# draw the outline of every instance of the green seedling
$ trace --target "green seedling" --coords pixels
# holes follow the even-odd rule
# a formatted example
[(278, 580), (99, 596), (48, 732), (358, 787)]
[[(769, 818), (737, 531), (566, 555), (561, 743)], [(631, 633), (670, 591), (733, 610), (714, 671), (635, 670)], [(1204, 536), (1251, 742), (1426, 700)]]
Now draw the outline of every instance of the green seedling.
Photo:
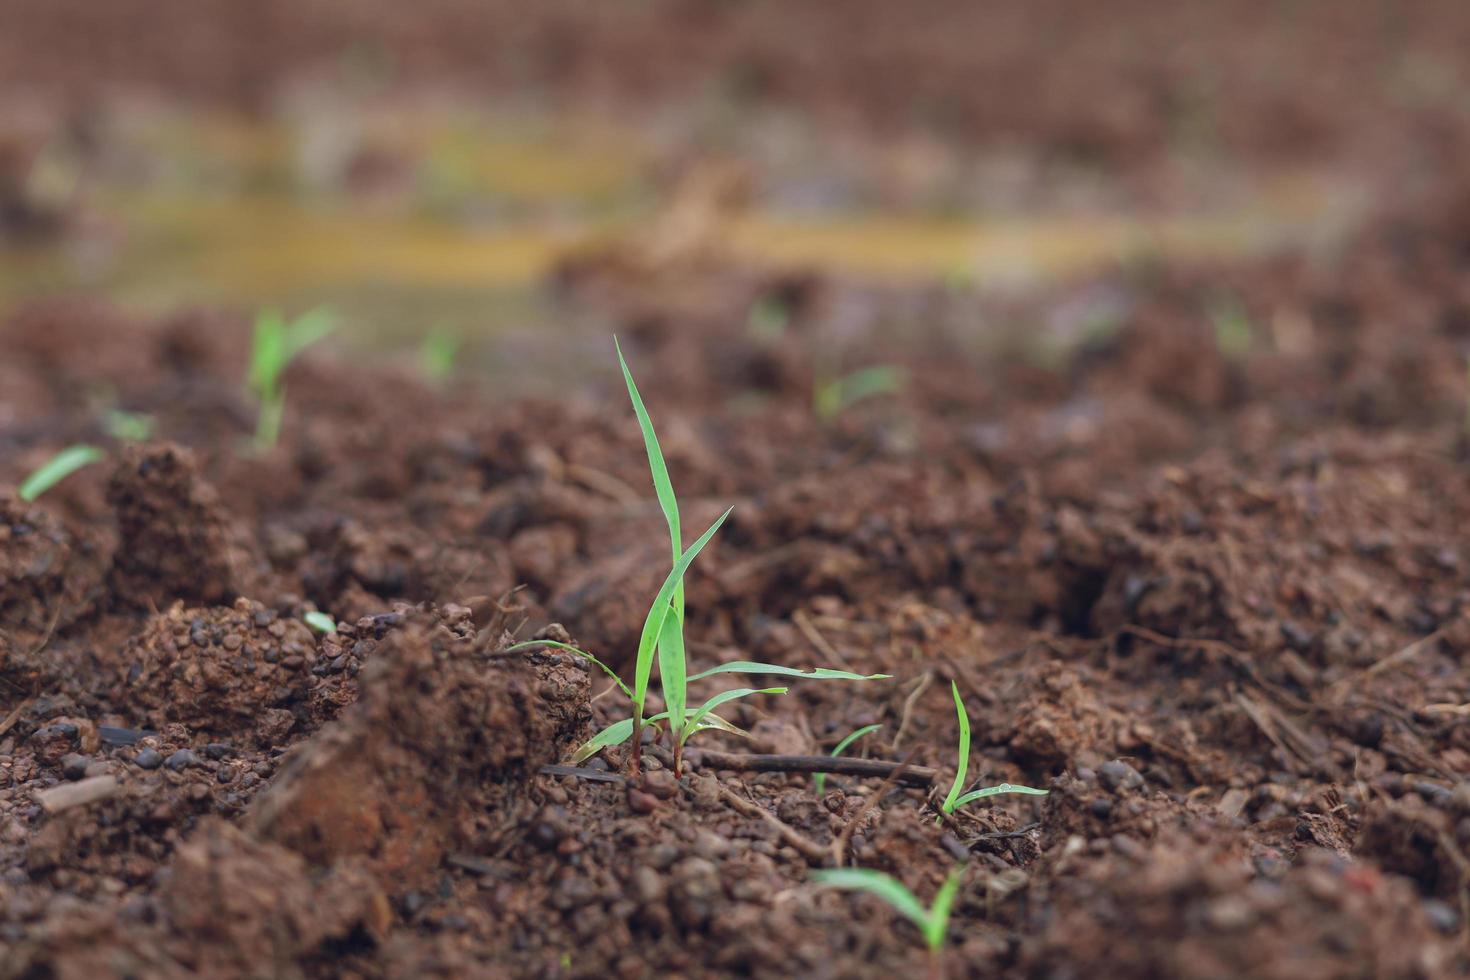
[(323, 634), (335, 634), (337, 629), (332, 617), (326, 613), (313, 610), (303, 614), (302, 619), (311, 628)]
[(286, 392), (282, 377), (289, 364), (305, 349), (328, 336), (336, 327), (335, 317), (327, 310), (318, 307), (288, 322), (277, 310), (264, 310), (256, 319), (252, 339), (251, 356), (246, 386), (259, 403), (254, 446), (259, 453), (275, 447), (279, 437)]
[(454, 371), (457, 357), (462, 342), (458, 336), (442, 326), (436, 326), (423, 340), (420, 351), (420, 365), (424, 376), (433, 382), (440, 383), (450, 378)]
[(963, 864), (950, 872), (927, 910), (911, 891), (893, 876), (876, 870), (860, 868), (817, 870), (812, 873), (812, 879), (825, 886), (843, 889), (865, 891), (882, 899), (918, 927), (929, 952), (932, 976), (940, 976), (941, 968), (940, 958), (948, 930), (948, 924), (963, 872)]
[(831, 420), (856, 403), (869, 398), (901, 391), (906, 383), (907, 375), (902, 367), (881, 365), (859, 369), (847, 375), (820, 383), (814, 393), (814, 410), (821, 419)]
[[(856, 740), (881, 728), (881, 724), (871, 724), (857, 729), (839, 741), (829, 755), (834, 758), (838, 757)], [(814, 788), (816, 793), (819, 797), (824, 794), (826, 777), (826, 773), (817, 773), (814, 777)]]
[(154, 419), (149, 415), (111, 408), (104, 417), (103, 425), (106, 432), (113, 438), (121, 442), (144, 442), (150, 438), (154, 430)]
[(949, 814), (959, 807), (979, 799), (1001, 794), (1048, 795), (1049, 791), (1008, 783), (977, 789), (962, 795), (969, 764), (971, 733), (969, 719), (956, 683), (952, 681), (952, 692), (958, 717), (959, 733), (958, 766), (955, 779), (941, 807), (943, 814)]
[(1239, 300), (1232, 296), (1224, 296), (1211, 305), (1209, 313), (1217, 349), (1227, 360), (1238, 362), (1248, 355), (1253, 343), (1253, 328), (1246, 310)]
[[(633, 716), (607, 727), (577, 749), (572, 759), (579, 763), (599, 751), (632, 739), (631, 769), (638, 771), (643, 725), (661, 722), (667, 727), (677, 774), (681, 769), (684, 743), (693, 735), (711, 728), (739, 735), (748, 734), (713, 712), (715, 708), (734, 700), (757, 694), (783, 694), (788, 688), (740, 688), (716, 694), (696, 708), (688, 704), (688, 683), (724, 673), (769, 675), (815, 679), (865, 680), (887, 678), (886, 674), (865, 675), (824, 668), (806, 670), (747, 661), (728, 662), (690, 676), (687, 669), (684, 638), (685, 603), (683, 582), (690, 565), (732, 512), (728, 509), (687, 549), (683, 549), (678, 504), (656, 433), (619, 345), (617, 351), (624, 379), (643, 437), (655, 493), (668, 527), (674, 564), (648, 611), (639, 639), (632, 686), (625, 683), (616, 672), (586, 651), (553, 641), (528, 641), (510, 649), (542, 645), (563, 649), (585, 658), (612, 677), (631, 703)], [(656, 659), (665, 712), (645, 718), (647, 693)]]
[(790, 322), (791, 314), (786, 305), (774, 296), (761, 296), (751, 305), (747, 318), (748, 331), (756, 340), (769, 342), (780, 338)]
[(95, 446), (78, 444), (62, 450), (28, 476), (18, 490), (21, 499), (27, 502), (33, 501), (67, 477), (88, 465), (98, 462), (105, 458), (104, 452)]

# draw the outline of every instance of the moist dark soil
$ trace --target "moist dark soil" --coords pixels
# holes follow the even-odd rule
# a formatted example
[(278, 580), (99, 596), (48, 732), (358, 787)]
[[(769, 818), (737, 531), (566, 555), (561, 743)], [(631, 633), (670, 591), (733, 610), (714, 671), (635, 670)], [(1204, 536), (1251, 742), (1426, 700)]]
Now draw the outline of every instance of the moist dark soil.
[[(252, 452), (255, 407), (243, 389), (248, 324), (200, 311), (147, 320), (79, 299), (21, 308), (0, 332), (0, 980), (135, 977), (912, 977), (937, 967), (950, 977), (1439, 978), (1470, 973), (1470, 394), (1470, 186), (1452, 166), (1470, 128), (1433, 93), (1470, 23), (1457, 4), (1296, 4), (1287, 30), (1277, 5), (1025, 4), (1026, 14), (939, 5), (950, 21), (865, 2), (843, 17), (753, 3), (658, 2), (600, 15), (552, 4), (487, 56), (475, 39), (525, 8), (362, 4), (352, 30), (324, 4), (241, 4), (178, 20), (192, 42), (136, 29), (135, 6), (0, 1), (23, 32), (0, 31), (0, 73), (86, 104), (85, 64), (103, 87), (195, 82), (200, 96), (245, 100), (362, 37), (388, 47), (404, 72), (511, 87), (528, 76), (573, 94), (641, 99), (732, 75), (761, 96), (880, 134), (928, 108), (958, 139), (1019, 140), (1044, 153), (1094, 160), (1152, 187), (1154, 159), (1202, 118), (1229, 152), (1274, 161), (1361, 148), (1380, 185), (1402, 188), (1332, 250), (1189, 265), (1163, 259), (1008, 298), (954, 286), (892, 286), (746, 267), (704, 252), (652, 270), (629, 245), (571, 255), (547, 289), (567, 319), (616, 329), (657, 423), (688, 531), (735, 509), (687, 580), (691, 671), (734, 658), (892, 674), (869, 684), (792, 682), (790, 694), (734, 701), (727, 716), (752, 736), (700, 735), (676, 778), (665, 746), (649, 744), (636, 780), (620, 747), (573, 773), (545, 769), (627, 709), (606, 676), (568, 653), (511, 645), (535, 637), (580, 645), (628, 676), (644, 614), (668, 568), (668, 541), (608, 335), (577, 334), (609, 367), (551, 399), (512, 398), (481, 380), (431, 386), (400, 365), (319, 349), (292, 365), (281, 445)], [(843, 864), (891, 871), (926, 901), (961, 863), (963, 878), (942, 958), (931, 962), (916, 928), (873, 897), (816, 887), (810, 871)], [(715, 751), (820, 755), (863, 724), (881, 724), (852, 753), (940, 770), (934, 787), (834, 774), (819, 795), (809, 776), (720, 770)], [(935, 808), (956, 763), (955, 683), (975, 729), (970, 779), (1048, 788), (1047, 797), (997, 795), (942, 818)], [(905, 388), (820, 418), (812, 394), (825, 377), (874, 363), (906, 368)], [(108, 454), (30, 504), (10, 490), (58, 449), (79, 441)], [(124, 445), (106, 431), (114, 407), (152, 417), (151, 438)], [(749, 329), (760, 303), (787, 313), (778, 336)], [(806, 59), (819, 27), (843, 57)], [(315, 609), (339, 623), (324, 636), (302, 618)], [(1278, 72), (1294, 57), (1323, 70)]]
[[(93, 440), (109, 455), (29, 505), (7, 494), (0, 506), (0, 922), (4, 976), (854, 976), (915, 975), (927, 968), (916, 930), (873, 899), (812, 886), (810, 869), (840, 863), (890, 870), (926, 899), (958, 862), (968, 862), (944, 963), (952, 976), (1437, 977), (1463, 971), (1470, 864), (1470, 698), (1463, 310), (1470, 222), (1450, 203), (1373, 222), (1326, 264), (1291, 259), (1118, 273), (1004, 306), (954, 291), (886, 290), (813, 276), (781, 338), (752, 339), (743, 314), (762, 295), (794, 296), (791, 277), (711, 268), (707, 309), (669, 312), (618, 263), (582, 256), (559, 281), (565, 303), (595, 301), (619, 328), (653, 410), (690, 527), (736, 509), (688, 582), (690, 655), (697, 669), (734, 658), (892, 673), (891, 682), (805, 685), (733, 708), (753, 741), (706, 734), (706, 749), (821, 753), (858, 725), (881, 723), (860, 753), (952, 772), (956, 731), (949, 682), (960, 685), (975, 727), (975, 778), (1049, 787), (1047, 798), (998, 796), (936, 823), (931, 792), (835, 775), (820, 796), (807, 776), (718, 772), (694, 748), (680, 780), (655, 744), (638, 785), (541, 773), (623, 710), (604, 676), (567, 654), (505, 649), (536, 635), (578, 643), (625, 671), (668, 554), (635, 423), (614, 373), (551, 401), (506, 400), (473, 384), (431, 389), (396, 368), (311, 355), (293, 367), (283, 443), (263, 456), (247, 450), (252, 408), (240, 387), (245, 325), (196, 315), (143, 323), (86, 303), (46, 303), (4, 324), (3, 481), (10, 486), (63, 444)], [(820, 357), (905, 365), (910, 386), (822, 421), (810, 407)], [(1115, 331), (1038, 357), (1053, 312), (1106, 292), (1126, 309)], [(1222, 353), (1203, 312), (1224, 281), (1237, 293), (1254, 329), (1248, 351)], [(117, 445), (100, 427), (110, 405), (157, 419), (147, 444)], [(975, 316), (1023, 325), (978, 349), (959, 340)], [(327, 609), (342, 625), (323, 637), (300, 618)], [(592, 764), (616, 775), (628, 760), (615, 748)], [(927, 325), (895, 343), (897, 316)]]

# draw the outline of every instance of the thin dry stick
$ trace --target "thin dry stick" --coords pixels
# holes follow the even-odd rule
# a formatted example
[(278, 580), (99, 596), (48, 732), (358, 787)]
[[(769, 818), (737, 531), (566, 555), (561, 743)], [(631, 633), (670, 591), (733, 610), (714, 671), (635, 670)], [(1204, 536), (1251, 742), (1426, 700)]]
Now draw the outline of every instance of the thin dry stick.
[(899, 749), (900, 743), (906, 731), (914, 709), (918, 700), (931, 684), (934, 676), (932, 670), (926, 670), (916, 683), (915, 688), (905, 700), (899, 726), (891, 743), (891, 750), (895, 752)]
[(16, 723), (23, 712), (32, 702), (29, 698), (18, 704), (0, 723), (0, 736), (9, 731)]
[(925, 767), (909, 766), (907, 762), (895, 762), (849, 757), (745, 754), (702, 750), (700, 757), (700, 765), (726, 771), (749, 772), (825, 773), (846, 776), (896, 778), (902, 785), (923, 788), (930, 786), (938, 776), (937, 770)]
[(1335, 700), (1340, 700), (1348, 689), (1369, 678), (1407, 661), (1444, 635), (1446, 629), (1442, 628), (1421, 638), (1386, 656), (1360, 671), (1336, 682), (1328, 689)]
[(918, 751), (916, 747), (869, 799), (865, 803), (854, 818), (845, 826), (833, 844), (832, 855), (835, 867), (842, 867), (852, 835), (871, 810), (894, 786)]
[(827, 856), (825, 849), (800, 833), (760, 806), (737, 795), (716, 780), (715, 784), (723, 801), (744, 815), (759, 817), (775, 829), (785, 842), (791, 845), (810, 861), (820, 863), (824, 862)]
[(841, 668), (850, 670), (851, 666), (845, 658), (829, 643), (812, 622), (802, 611), (798, 610), (792, 616), (793, 622), (804, 636), (819, 653), (830, 662), (836, 663)]

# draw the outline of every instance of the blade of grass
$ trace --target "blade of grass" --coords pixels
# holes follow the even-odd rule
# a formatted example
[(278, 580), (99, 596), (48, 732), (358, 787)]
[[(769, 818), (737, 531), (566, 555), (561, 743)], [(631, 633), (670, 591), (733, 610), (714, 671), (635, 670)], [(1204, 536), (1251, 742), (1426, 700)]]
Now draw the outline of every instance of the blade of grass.
[(958, 797), (954, 802), (952, 809), (956, 809), (976, 800), (1000, 794), (1016, 794), (1041, 796), (1049, 795), (1049, 791), (1013, 784), (1003, 783), (998, 785), (976, 790)]
[[(625, 383), (642, 435), (656, 496), (668, 526), (673, 560), (678, 562), (682, 548), (682, 534), (677, 500), (652, 420), (645, 406), (616, 336), (615, 348)], [(673, 622), (662, 624), (657, 639), (658, 659), (661, 685), (665, 701), (675, 719), (682, 718), (687, 696), (686, 662), (683, 640), (683, 627), (685, 610), (683, 582), (681, 578), (672, 596)], [(676, 745), (681, 743), (682, 724), (676, 721), (673, 726)]]
[(692, 675), (687, 679), (691, 682), (724, 673), (753, 674), (763, 674), (811, 679), (828, 679), (861, 680), (886, 679), (892, 675), (879, 673), (868, 675), (863, 675), (848, 671), (825, 668), (801, 669), (777, 665), (745, 661), (731, 661)]
[(782, 687), (759, 689), (742, 688), (723, 692), (712, 697), (697, 709), (689, 713), (686, 728), (691, 729), (700, 724), (713, 710), (721, 705), (737, 699), (757, 694), (787, 694), (788, 688)]
[(963, 872), (963, 865), (952, 870), (935, 896), (926, 917), (926, 921), (922, 927), (926, 942), (931, 951), (937, 951), (942, 947), (948, 931), (948, 923), (953, 905), (957, 896)]
[(956, 682), (952, 681), (952, 692), (957, 712), (959, 728), (959, 746), (956, 777), (941, 808), (946, 813), (952, 813), (965, 782), (968, 768), (971, 736), (969, 720), (960, 695)]
[(634, 701), (634, 729), (641, 727), (642, 711), (652, 667), (656, 642), (663, 629), (664, 620), (670, 612), (672, 596), (692, 562), (732, 512), (733, 508), (726, 510), (694, 544), (682, 554), (665, 580), (651, 607), (642, 629), (635, 666)]
[[(834, 758), (838, 757), (856, 740), (881, 728), (881, 724), (871, 724), (858, 728), (839, 741), (829, 755)], [(818, 796), (823, 795), (825, 789), (826, 773), (815, 773), (814, 778), (814, 789)]]
[(915, 895), (897, 879), (886, 873), (866, 868), (821, 869), (811, 873), (811, 878), (821, 884), (840, 889), (864, 891), (879, 897), (912, 922), (927, 936), (927, 926), (929, 915)]
[(17, 492), (23, 501), (32, 502), (62, 480), (86, 466), (100, 461), (106, 457), (103, 451), (95, 446), (78, 444), (62, 450), (28, 476)]
[(544, 639), (519, 642), (506, 648), (504, 652), (513, 652), (538, 646), (544, 646), (568, 652), (588, 660), (604, 672), (615, 681), (617, 685), (631, 701), (633, 697), (632, 692), (615, 671), (588, 652), (574, 646), (556, 641)]

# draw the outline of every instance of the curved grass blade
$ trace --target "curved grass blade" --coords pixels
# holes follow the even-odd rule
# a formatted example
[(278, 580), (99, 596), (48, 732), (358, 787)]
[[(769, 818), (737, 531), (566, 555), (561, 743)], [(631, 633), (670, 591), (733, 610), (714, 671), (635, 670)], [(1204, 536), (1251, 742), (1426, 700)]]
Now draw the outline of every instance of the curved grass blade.
[(976, 790), (958, 797), (954, 802), (952, 809), (956, 809), (976, 800), (1000, 794), (1016, 794), (1042, 796), (1049, 795), (1049, 791), (1015, 784), (1002, 783), (997, 785)]
[(960, 695), (956, 682), (952, 680), (952, 692), (957, 712), (959, 728), (959, 746), (956, 776), (942, 806), (943, 813), (952, 813), (965, 783), (969, 761), (971, 734), (969, 720)]
[[(758, 689), (742, 688), (723, 692), (712, 697), (697, 709), (689, 713), (685, 727), (691, 735), (694, 727), (699, 725), (713, 710), (721, 705), (737, 699), (756, 694), (786, 694), (789, 688), (779, 687), (775, 688)], [(687, 740), (687, 733), (682, 740)]]
[(889, 674), (878, 673), (869, 675), (863, 675), (848, 671), (824, 668), (799, 669), (785, 666), (745, 661), (731, 661), (692, 675), (687, 679), (691, 682), (723, 673), (760, 674), (815, 679), (867, 680), (891, 678)]
[(733, 508), (726, 510), (694, 544), (682, 554), (665, 580), (649, 611), (641, 633), (635, 669), (635, 682), (633, 690), (633, 699), (635, 711), (635, 725), (641, 718), (642, 707), (646, 698), (647, 686), (651, 671), (656, 642), (663, 630), (664, 621), (671, 610), (670, 605), (673, 593), (696, 556), (701, 551), (732, 512)]
[[(858, 728), (839, 741), (829, 755), (834, 758), (838, 757), (856, 740), (881, 728), (881, 724), (871, 724)], [(814, 789), (818, 796), (823, 795), (825, 789), (826, 773), (815, 773), (814, 778)]]
[(551, 640), (541, 639), (520, 642), (505, 648), (504, 652), (513, 652), (538, 646), (550, 647), (577, 655), (589, 661), (599, 668), (615, 681), (617, 686), (632, 700), (632, 692), (615, 671), (588, 652), (571, 645)]
[(942, 947), (948, 931), (948, 923), (953, 905), (956, 899), (963, 872), (963, 865), (952, 870), (936, 894), (921, 928), (930, 951), (937, 951)]
[(841, 889), (865, 891), (882, 899), (916, 925), (927, 936), (928, 913), (911, 891), (895, 878), (887, 873), (865, 868), (847, 868), (812, 871), (811, 878), (821, 884)]
[(302, 614), (303, 621), (314, 630), (323, 634), (333, 634), (338, 631), (334, 620), (328, 613), (313, 610)]
[(676, 744), (683, 744), (685, 725), (681, 720), (686, 717), (687, 695), (686, 664), (681, 612), (677, 603), (679, 597), (676, 590), (675, 601), (670, 606), (660, 631), (657, 652), (661, 686), (666, 706), (670, 712), (672, 736)]
[[(633, 719), (623, 719), (606, 727), (576, 748), (571, 757), (573, 764), (579, 764), (603, 749), (621, 744), (631, 737), (634, 725)], [(651, 724), (668, 718), (667, 712), (662, 712), (643, 720), (643, 724)]]
[(680, 521), (677, 502), (662, 452), (650, 417), (642, 400), (627, 363), (615, 336), (615, 347), (627, 389), (642, 433), (656, 495), (669, 527), (673, 559), (678, 560), (682, 547)]
[(65, 478), (88, 465), (98, 462), (105, 458), (103, 451), (95, 446), (78, 444), (62, 450), (28, 476), (17, 491), (22, 501), (31, 502)]
[(748, 739), (752, 737), (750, 732), (731, 723), (718, 715), (712, 713), (705, 716), (690, 734), (708, 730), (716, 730)]
[(319, 307), (303, 313), (290, 323), (285, 332), (284, 359), (283, 367), (308, 347), (327, 337), (336, 329), (337, 323), (335, 315), (327, 308)]

